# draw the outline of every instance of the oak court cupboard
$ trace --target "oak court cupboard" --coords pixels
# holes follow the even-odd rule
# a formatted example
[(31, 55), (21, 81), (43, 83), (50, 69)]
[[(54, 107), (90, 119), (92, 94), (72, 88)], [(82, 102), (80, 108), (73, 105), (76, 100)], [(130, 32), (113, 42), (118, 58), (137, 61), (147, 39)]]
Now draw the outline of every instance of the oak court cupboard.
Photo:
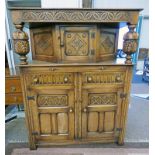
[[(50, 9), (13, 7), (8, 9), (10, 9), (12, 17), (16, 30), (13, 34), (14, 46), (14, 51), (19, 54), (21, 63), (18, 65), (20, 70), (20, 79), (21, 79), (27, 126), (29, 133), (29, 143), (30, 149), (35, 149), (39, 146), (44, 145), (78, 144), (95, 142), (105, 143), (116, 142), (121, 145), (124, 143), (125, 129), (128, 108), (133, 65), (131, 54), (136, 53), (137, 45), (138, 35), (135, 31), (140, 9)], [(123, 50), (127, 55), (124, 63), (117, 63), (116, 58), (116, 53), (118, 41), (118, 32), (119, 28), (123, 23), (128, 25), (129, 31), (124, 35)], [(32, 62), (28, 63), (26, 55), (30, 52), (30, 48), (32, 53)], [(30, 39), (27, 33), (23, 31), (24, 25), (30, 29)]]

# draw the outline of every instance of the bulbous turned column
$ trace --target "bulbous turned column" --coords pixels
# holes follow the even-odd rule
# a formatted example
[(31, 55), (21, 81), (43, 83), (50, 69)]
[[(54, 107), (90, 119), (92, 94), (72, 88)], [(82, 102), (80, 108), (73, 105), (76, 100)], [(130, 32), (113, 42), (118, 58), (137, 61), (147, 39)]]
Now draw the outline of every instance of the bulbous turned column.
[(29, 53), (29, 45), (28, 38), (29, 40), (27, 33), (22, 30), (23, 28), (23, 24), (17, 24), (19, 25), (15, 25), (16, 29), (17, 29), (13, 34), (13, 41), (15, 54), (16, 52), (19, 56), (20, 54), (20, 63), (21, 65), (25, 65), (28, 64), (26, 55)]
[(126, 33), (123, 38), (124, 42), (123, 43), (123, 52), (127, 54), (125, 63), (128, 64), (132, 64), (132, 59), (131, 54), (135, 53), (137, 49), (138, 41), (138, 33), (134, 31), (136, 25), (128, 25), (129, 30), (130, 31)]

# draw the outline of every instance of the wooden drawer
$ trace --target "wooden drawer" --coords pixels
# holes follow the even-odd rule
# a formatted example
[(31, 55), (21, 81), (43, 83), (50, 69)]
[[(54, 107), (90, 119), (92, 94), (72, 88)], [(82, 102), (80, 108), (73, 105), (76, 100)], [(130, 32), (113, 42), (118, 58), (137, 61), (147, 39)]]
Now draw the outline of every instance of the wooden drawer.
[(20, 79), (19, 77), (9, 77), (4, 79), (6, 80), (5, 84), (5, 93), (21, 93), (22, 91)]
[(26, 77), (27, 82), (29, 85), (30, 86), (36, 87), (39, 86), (60, 86), (65, 85), (63, 86), (69, 85), (73, 85), (74, 83), (74, 77), (73, 73), (69, 73), (55, 72), (39, 72), (39, 71), (32, 74), (27, 74)]
[(103, 85), (110, 84), (124, 84), (125, 78), (125, 73), (127, 72), (121, 71), (105, 71), (103, 72), (86, 72), (82, 74), (82, 80), (84, 85), (98, 84), (100, 85), (105, 84)]
[(13, 94), (5, 94), (5, 103), (6, 105), (13, 104), (23, 104), (23, 98), (22, 93), (17, 93)]

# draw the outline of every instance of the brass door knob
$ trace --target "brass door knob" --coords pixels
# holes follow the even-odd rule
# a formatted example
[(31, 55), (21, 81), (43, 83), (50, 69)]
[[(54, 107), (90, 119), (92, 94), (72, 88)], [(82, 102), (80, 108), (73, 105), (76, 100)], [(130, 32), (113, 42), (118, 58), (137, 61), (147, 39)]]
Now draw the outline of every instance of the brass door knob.
[(83, 111), (84, 112), (86, 113), (87, 112), (87, 108), (84, 108)]
[(88, 77), (87, 80), (88, 82), (92, 82), (92, 77)]
[(51, 71), (55, 71), (56, 69), (57, 68), (50, 67), (49, 70)]
[(16, 87), (14, 86), (11, 87), (11, 92), (15, 92), (16, 91)]
[(64, 77), (64, 83), (67, 83), (68, 81), (68, 77)]
[(107, 68), (103, 66), (99, 69), (104, 70)]
[(73, 111), (72, 107), (71, 109), (70, 107), (69, 112), (72, 113)]
[(116, 77), (116, 82), (121, 82), (121, 77), (119, 76)]

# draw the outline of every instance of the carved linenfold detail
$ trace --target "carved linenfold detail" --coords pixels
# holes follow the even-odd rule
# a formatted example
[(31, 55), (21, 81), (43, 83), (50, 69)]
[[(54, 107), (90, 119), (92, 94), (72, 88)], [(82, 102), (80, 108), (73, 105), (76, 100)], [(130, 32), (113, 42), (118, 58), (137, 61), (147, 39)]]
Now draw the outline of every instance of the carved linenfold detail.
[(94, 72), (96, 73), (84, 73), (83, 76), (83, 82), (87, 84), (87, 83), (91, 84), (95, 84), (110, 83), (116, 83), (120, 84), (118, 83), (123, 83), (124, 81), (125, 75), (122, 71), (122, 73), (116, 73), (118, 72), (114, 73), (108, 73), (106, 74), (102, 73), (98, 73)]
[(129, 21), (130, 19), (130, 13), (125, 11), (121, 11), (99, 10), (61, 10), (48, 10), (44, 11), (38, 10), (32, 10), (26, 11), (28, 10), (23, 10), (22, 13), (22, 19), (25, 21), (38, 21), (43, 22), (47, 21), (54, 22), (101, 22), (118, 21)]
[(38, 103), (37, 101), (38, 106), (66, 106), (67, 104), (67, 95), (39, 95), (37, 99)]
[(68, 56), (84, 56), (88, 55), (88, 38), (89, 40), (88, 35), (89, 37), (88, 33), (84, 32), (73, 32), (75, 33), (70, 32), (68, 33), (66, 33), (66, 49), (65, 54)]
[[(27, 76), (27, 81), (29, 81), (31, 86), (49, 85), (50, 87), (50, 83), (52, 85), (67, 84), (72, 84), (73, 82), (73, 75), (68, 73), (69, 74), (59, 73), (42, 73), (40, 74), (35, 74), (31, 75), (33, 74)], [(37, 82), (36, 80), (37, 78)]]
[(109, 94), (89, 94), (89, 104), (92, 105), (108, 105), (111, 104), (109, 105), (116, 104), (116, 94), (112, 93), (111, 94), (107, 93)]

